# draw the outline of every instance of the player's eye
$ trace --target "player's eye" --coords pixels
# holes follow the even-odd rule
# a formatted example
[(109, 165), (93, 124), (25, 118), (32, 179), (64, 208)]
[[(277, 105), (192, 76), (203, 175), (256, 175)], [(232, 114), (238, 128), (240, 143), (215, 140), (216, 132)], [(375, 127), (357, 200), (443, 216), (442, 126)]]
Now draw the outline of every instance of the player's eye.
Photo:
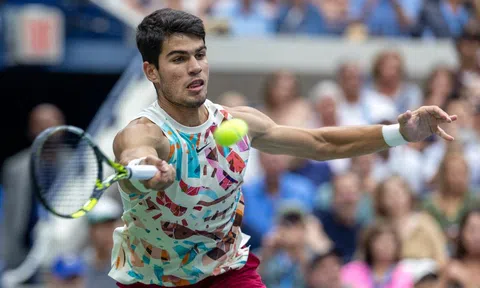
[(199, 60), (200, 60), (206, 57), (206, 53), (202, 52), (203, 53), (199, 53), (196, 55), (196, 59)]
[(172, 62), (176, 63), (180, 63), (184, 61), (184, 57), (177, 57), (173, 59)]

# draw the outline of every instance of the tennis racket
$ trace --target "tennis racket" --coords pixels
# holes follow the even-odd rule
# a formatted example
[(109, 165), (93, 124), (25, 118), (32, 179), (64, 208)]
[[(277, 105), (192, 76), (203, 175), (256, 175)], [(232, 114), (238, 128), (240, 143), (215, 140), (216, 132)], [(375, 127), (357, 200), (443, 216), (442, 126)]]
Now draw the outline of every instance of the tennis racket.
[[(149, 165), (124, 166), (109, 159), (96, 145), (89, 134), (79, 128), (72, 126), (55, 126), (47, 129), (37, 136), (32, 145), (31, 160), (31, 170), (35, 193), (42, 205), (50, 212), (60, 217), (67, 218), (78, 218), (83, 216), (94, 208), (104, 191), (116, 182), (125, 179), (131, 179), (146, 180), (152, 178), (158, 170), (155, 166)], [(114, 169), (113, 175), (104, 178), (104, 163)]]

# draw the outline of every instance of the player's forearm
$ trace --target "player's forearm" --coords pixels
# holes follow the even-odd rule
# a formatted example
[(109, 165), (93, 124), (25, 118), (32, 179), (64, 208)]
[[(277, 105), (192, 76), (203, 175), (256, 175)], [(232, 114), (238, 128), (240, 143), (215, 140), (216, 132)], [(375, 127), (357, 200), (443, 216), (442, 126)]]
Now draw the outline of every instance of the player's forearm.
[(382, 125), (373, 125), (371, 126), (327, 127), (314, 130), (312, 133), (316, 141), (315, 150), (317, 155), (316, 160), (327, 160), (339, 158), (348, 158), (376, 152), (389, 148), (389, 145), (385, 142), (382, 130)]

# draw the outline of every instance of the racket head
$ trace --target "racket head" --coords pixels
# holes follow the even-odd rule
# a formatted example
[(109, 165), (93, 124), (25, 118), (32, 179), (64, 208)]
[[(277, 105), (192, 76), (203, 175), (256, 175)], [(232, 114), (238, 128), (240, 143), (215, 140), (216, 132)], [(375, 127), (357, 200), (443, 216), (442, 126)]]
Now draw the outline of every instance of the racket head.
[(60, 217), (67, 218), (77, 218), (83, 216), (95, 206), (101, 195), (102, 187), (103, 167), (104, 156), (86, 133), (80, 128), (65, 125), (48, 128), (37, 136), (32, 146), (31, 161), (31, 170), (35, 193), (41, 204), (50, 212)]

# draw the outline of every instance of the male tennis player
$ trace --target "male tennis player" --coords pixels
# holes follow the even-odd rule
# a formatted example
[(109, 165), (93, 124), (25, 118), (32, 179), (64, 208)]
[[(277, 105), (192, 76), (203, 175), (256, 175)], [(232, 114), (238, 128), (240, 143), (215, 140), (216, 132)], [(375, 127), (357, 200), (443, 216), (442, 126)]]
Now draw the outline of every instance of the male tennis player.
[[(146, 76), (154, 85), (158, 95), (157, 100), (143, 111), (116, 136), (113, 144), (117, 161), (125, 165), (148, 164), (158, 166), (158, 173), (148, 181), (123, 181), (120, 185), (124, 208), (123, 220), (125, 225), (114, 232), (114, 245), (110, 275), (117, 281), (119, 287), (171, 287), (193, 285), (188, 287), (265, 287), (256, 271), (259, 261), (250, 251), (246, 243), (249, 237), (240, 231), (244, 206), (241, 188), (250, 146), (268, 153), (293, 155), (318, 160), (351, 157), (374, 152), (411, 141), (419, 141), (434, 133), (451, 142), (452, 138), (437, 125), (457, 120), (455, 115), (450, 116), (436, 106), (422, 107), (414, 111), (408, 111), (398, 117), (399, 125), (384, 126), (334, 127), (311, 130), (276, 125), (273, 121), (260, 112), (250, 107), (232, 108), (222, 107), (207, 100), (209, 69), (206, 53), (204, 25), (200, 19), (187, 13), (164, 8), (149, 15), (139, 24), (136, 38), (138, 47), (143, 57), (143, 69)], [(249, 124), (249, 135), (232, 147), (223, 147), (216, 144), (212, 133), (220, 123), (233, 117), (241, 118)]]

